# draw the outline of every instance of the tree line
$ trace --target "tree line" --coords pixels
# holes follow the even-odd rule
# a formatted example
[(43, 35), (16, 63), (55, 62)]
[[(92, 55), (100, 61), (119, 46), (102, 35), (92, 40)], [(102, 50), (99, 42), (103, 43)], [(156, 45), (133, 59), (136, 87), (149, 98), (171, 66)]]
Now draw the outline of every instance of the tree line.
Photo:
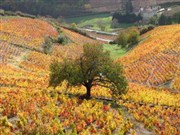
[(179, 24), (180, 22), (180, 12), (175, 13), (173, 16), (166, 16), (163, 14), (160, 16), (159, 21), (159, 25), (166, 25), (175, 24)]
[(142, 16), (140, 15), (141, 14), (137, 15), (133, 13), (128, 13), (124, 14), (116, 12), (113, 14), (113, 16), (112, 20), (117, 19), (118, 21), (118, 23), (134, 23), (139, 21), (142, 20)]
[(77, 15), (81, 13), (84, 13), (84, 5), (86, 2), (86, 0), (1, 0), (0, 4), (0, 8), (1, 8), (5, 10), (16, 11), (22, 11), (22, 12), (31, 14), (36, 15), (40, 15), (44, 16), (49, 15), (54, 17), (65, 16), (70, 16)]

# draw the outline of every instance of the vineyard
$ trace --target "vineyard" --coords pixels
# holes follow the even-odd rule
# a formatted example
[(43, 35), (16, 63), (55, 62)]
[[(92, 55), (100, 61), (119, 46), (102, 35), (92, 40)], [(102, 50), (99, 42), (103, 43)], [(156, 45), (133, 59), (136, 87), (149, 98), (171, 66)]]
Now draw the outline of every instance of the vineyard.
[(124, 57), (117, 60), (123, 63), (125, 67), (125, 72), (127, 77), (129, 81), (147, 85), (152, 86), (159, 86), (168, 85), (168, 88), (179, 90), (180, 86), (180, 83), (178, 82), (180, 66), (179, 61), (180, 63), (180, 29), (179, 25), (174, 25), (172, 29), (172, 26), (167, 26), (159, 27), (152, 31), (142, 36), (146, 37), (150, 37), (149, 38), (139, 45)]
[(11, 60), (14, 59), (14, 58), (22, 55), (26, 50), (10, 44), (6, 42), (2, 42), (4, 41), (0, 42), (0, 63), (5, 63), (9, 61), (7, 60)]
[[(143, 36), (149, 36), (149, 38), (126, 55), (118, 60), (122, 62), (125, 67), (125, 73), (129, 81), (129, 92), (115, 101), (112, 101), (112, 94), (110, 90), (106, 88), (102, 88), (98, 86), (92, 89), (92, 100), (81, 100), (76, 97), (87, 92), (83, 86), (69, 87), (66, 82), (56, 88), (48, 87), (49, 75), (49, 66), (53, 60), (61, 61), (65, 58), (76, 58), (83, 52), (82, 45), (89, 43), (97, 43), (97, 41), (84, 36), (69, 30), (62, 28), (62, 30), (65, 34), (73, 43), (63, 46), (55, 43), (51, 54), (47, 54), (37, 51), (42, 45), (44, 41), (44, 36), (51, 36), (56, 37), (58, 34), (54, 28), (46, 22), (37, 19), (17, 18), (5, 18), (0, 21), (0, 34), (3, 36), (0, 36), (0, 134), (4, 135), (25, 134), (35, 134), (46, 135), (63, 134), (67, 135), (78, 134), (82, 135), (97, 134), (104, 134), (108, 135), (115, 134), (119, 135), (130, 134), (134, 135), (139, 134), (175, 135), (179, 135), (180, 131), (180, 93), (173, 93), (167, 89), (161, 88), (154, 88), (146, 85), (159, 85), (167, 81), (171, 80), (171, 87), (178, 90), (180, 87), (180, 74), (179, 70), (180, 52), (179, 44), (180, 30), (178, 25), (171, 26), (159, 27)], [(33, 47), (37, 50), (32, 50)]]
[(28, 48), (40, 49), (42, 45), (44, 42), (44, 37), (46, 36), (50, 36), (54, 37), (58, 34), (54, 28), (47, 23), (43, 21), (37, 19), (21, 18), (2, 18), (0, 21), (0, 40), (3, 41), (8, 42), (8, 43), (17, 45)]

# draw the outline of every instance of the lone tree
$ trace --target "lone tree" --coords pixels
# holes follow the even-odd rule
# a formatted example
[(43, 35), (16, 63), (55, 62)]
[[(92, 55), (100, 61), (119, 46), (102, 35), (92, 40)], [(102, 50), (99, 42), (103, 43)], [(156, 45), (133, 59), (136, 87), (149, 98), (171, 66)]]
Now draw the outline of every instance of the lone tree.
[(53, 62), (50, 67), (50, 72), (51, 70), (50, 77), (49, 86), (53, 86), (55, 87), (62, 83), (65, 79), (71, 86), (83, 85), (86, 89), (87, 90), (86, 94), (82, 97), (88, 99), (91, 97), (91, 88), (98, 85), (99, 86), (106, 87), (110, 89), (114, 95), (119, 95), (127, 92), (127, 82), (124, 76), (123, 75), (123, 70), (121, 65), (113, 62), (113, 61), (110, 57), (110, 56), (109, 52), (107, 52), (103, 51), (103, 46), (101, 45), (89, 45), (89, 44), (83, 46), (83, 50), (84, 50), (82, 54), (79, 58), (74, 60), (70, 59), (67, 59), (60, 63), (56, 62)]

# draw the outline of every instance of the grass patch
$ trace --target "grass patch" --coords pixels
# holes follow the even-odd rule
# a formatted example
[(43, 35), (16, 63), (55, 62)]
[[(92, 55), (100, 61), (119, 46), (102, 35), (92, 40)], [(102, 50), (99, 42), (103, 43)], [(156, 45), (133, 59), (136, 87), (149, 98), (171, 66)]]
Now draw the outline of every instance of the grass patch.
[(97, 18), (104, 18), (112, 16), (110, 13), (102, 13), (100, 14), (90, 15), (77, 17), (67, 18), (65, 19), (67, 23), (74, 23), (79, 24), (85, 21)]
[(112, 17), (106, 17), (102, 18), (96, 18), (89, 20), (87, 20), (78, 24), (79, 27), (83, 27), (88, 25), (92, 25), (93, 27), (93, 29), (97, 30), (101, 30), (98, 25), (98, 24), (100, 21), (104, 24), (102, 24), (105, 28), (106, 32), (107, 31), (111, 29), (111, 25)]
[(126, 28), (131, 27), (136, 25), (132, 23), (119, 23), (119, 25), (118, 23), (116, 27), (119, 28)]
[(98, 22), (102, 22), (102, 24), (105, 28), (105, 31), (109, 31), (113, 29), (111, 29), (112, 15), (109, 13), (102, 13), (104, 14), (100, 13), (102, 14), (91, 15), (79, 17), (77, 17), (66, 19), (66, 22), (71, 23), (76, 23), (78, 27), (92, 26), (92, 29), (97, 30), (101, 30), (98, 25)]
[(112, 18), (112, 14), (108, 13), (99, 13), (99, 14), (84, 16), (80, 17), (68, 18), (65, 19), (67, 23), (76, 23), (78, 27), (92, 26), (91, 28), (95, 30), (101, 30), (100, 26), (99, 28), (99, 23), (102, 23), (103, 27), (105, 27), (105, 31), (113, 31), (113, 30), (121, 28), (122, 29), (130, 27), (135, 25), (133, 24), (118, 24), (115, 29), (113, 28), (111, 28)]
[(4, 19), (4, 20), (8, 19), (17, 18), (23, 18), (19, 16), (0, 16), (0, 19)]
[(122, 48), (116, 44), (112, 45), (108, 44), (104, 44), (103, 46), (104, 50), (110, 51), (110, 55), (113, 60), (114, 58), (114, 60), (120, 57), (121, 57), (126, 54), (127, 50)]

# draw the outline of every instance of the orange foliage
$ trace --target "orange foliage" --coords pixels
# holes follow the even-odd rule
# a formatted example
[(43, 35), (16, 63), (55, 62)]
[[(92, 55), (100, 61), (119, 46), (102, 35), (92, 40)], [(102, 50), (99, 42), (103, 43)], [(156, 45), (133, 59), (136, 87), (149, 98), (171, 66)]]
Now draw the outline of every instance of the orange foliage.
[[(144, 35), (144, 37), (149, 36), (147, 40), (144, 41), (134, 49), (131, 51), (126, 55), (118, 60), (117, 62), (121, 62), (124, 65), (125, 69), (125, 73), (129, 81), (134, 82), (136, 82), (148, 85), (156, 86), (161, 85), (173, 80), (173, 79), (176, 75), (177, 70), (179, 70), (180, 52), (180, 25), (173, 25), (169, 26), (164, 26), (158, 27)], [(174, 88), (178, 88), (177, 86)]]
[(0, 22), (0, 40), (15, 44), (22, 46), (39, 49), (43, 43), (44, 41), (44, 37), (47, 36), (56, 37), (58, 34), (56, 30), (50, 25), (46, 22), (37, 19), (23, 18), (8, 18), (4, 19), (1, 19)]

